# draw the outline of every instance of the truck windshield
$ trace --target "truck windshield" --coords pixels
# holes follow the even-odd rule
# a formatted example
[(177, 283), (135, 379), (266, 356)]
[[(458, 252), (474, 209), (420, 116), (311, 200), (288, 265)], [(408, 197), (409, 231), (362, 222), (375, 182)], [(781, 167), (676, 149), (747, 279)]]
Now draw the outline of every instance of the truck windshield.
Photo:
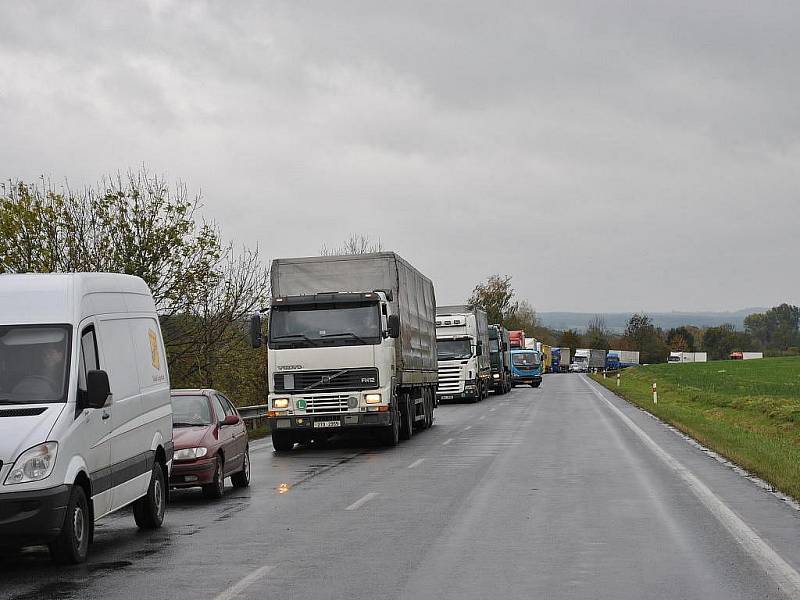
[(472, 356), (472, 347), (471, 340), (467, 339), (459, 340), (437, 340), (437, 354), (438, 360), (444, 360), (467, 359)]
[(0, 326), (0, 404), (25, 404), (66, 402), (70, 340), (70, 328), (65, 325), (32, 326), (26, 325)]
[(537, 354), (532, 352), (527, 353), (516, 353), (512, 355), (512, 362), (515, 366), (522, 367), (538, 367), (540, 363), (539, 358)]
[(573, 362), (577, 363), (581, 363), (588, 362), (588, 357), (580, 355), (574, 357)]
[(320, 306), (297, 306), (274, 308), (271, 313), (269, 329), (269, 340), (271, 348), (359, 345), (379, 343), (381, 336), (381, 325), (379, 308), (376, 302)]

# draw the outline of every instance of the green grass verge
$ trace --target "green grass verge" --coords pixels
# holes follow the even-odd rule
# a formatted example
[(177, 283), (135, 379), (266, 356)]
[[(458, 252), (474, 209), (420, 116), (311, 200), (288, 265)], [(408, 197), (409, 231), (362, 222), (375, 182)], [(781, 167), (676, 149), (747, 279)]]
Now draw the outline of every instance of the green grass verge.
[(265, 425), (260, 427), (248, 430), (248, 437), (250, 441), (255, 440), (263, 438), (270, 435), (270, 431), (267, 425)]
[[(632, 403), (650, 412), (793, 497), (800, 498), (800, 357), (741, 361), (716, 361), (694, 364), (662, 364), (625, 369), (621, 374), (621, 386), (616, 388), (616, 377), (591, 376), (597, 381)], [(657, 382), (658, 404), (652, 404), (652, 383)]]

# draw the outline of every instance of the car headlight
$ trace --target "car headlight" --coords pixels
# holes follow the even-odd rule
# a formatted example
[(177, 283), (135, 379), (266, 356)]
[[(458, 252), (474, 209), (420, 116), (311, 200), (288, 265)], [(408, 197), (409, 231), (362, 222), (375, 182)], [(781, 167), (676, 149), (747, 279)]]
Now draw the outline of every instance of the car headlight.
[(37, 481), (44, 479), (52, 473), (55, 463), (58, 445), (57, 442), (47, 442), (31, 448), (22, 453), (14, 464), (5, 481), (6, 485)]
[(372, 393), (368, 394), (365, 394), (364, 399), (366, 404), (377, 404), (381, 402), (382, 397), (380, 393)]
[(289, 406), (289, 398), (277, 398), (273, 400), (273, 408), (278, 409), (287, 409)]
[(192, 460), (203, 457), (207, 455), (208, 449), (204, 447), (196, 447), (194, 448), (187, 448), (174, 451), (173, 459), (177, 461), (186, 460)]

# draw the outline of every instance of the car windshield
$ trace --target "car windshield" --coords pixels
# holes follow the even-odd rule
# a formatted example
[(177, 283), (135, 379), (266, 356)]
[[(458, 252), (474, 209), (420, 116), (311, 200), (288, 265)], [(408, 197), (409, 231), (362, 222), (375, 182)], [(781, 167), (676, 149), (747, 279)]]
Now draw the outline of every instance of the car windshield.
[(276, 308), (271, 313), (269, 329), (269, 341), (271, 347), (298, 347), (376, 344), (381, 340), (381, 322), (378, 304), (374, 302), (318, 306), (296, 306)]
[(173, 425), (177, 427), (198, 425), (199, 426), (212, 424), (211, 410), (209, 402), (207, 397), (203, 395), (173, 395), (171, 399), (173, 414)]
[(467, 359), (472, 356), (472, 347), (471, 340), (467, 339), (459, 340), (437, 340), (437, 354), (438, 360), (444, 360)]
[(537, 354), (533, 352), (526, 352), (524, 353), (516, 353), (512, 355), (512, 361), (515, 366), (524, 367), (538, 367), (540, 363), (539, 358)]
[(18, 326), (0, 326), (0, 404), (17, 404), (54, 403), (66, 401), (70, 340), (70, 328), (64, 325), (52, 326), (38, 326), (20, 325)]

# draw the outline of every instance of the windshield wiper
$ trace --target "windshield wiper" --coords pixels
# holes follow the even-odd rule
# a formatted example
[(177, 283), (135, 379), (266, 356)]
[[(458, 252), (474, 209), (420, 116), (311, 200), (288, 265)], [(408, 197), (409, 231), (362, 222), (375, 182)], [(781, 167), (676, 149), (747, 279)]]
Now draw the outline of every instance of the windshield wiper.
[(344, 332), (340, 333), (327, 334), (320, 337), (323, 338), (338, 337), (344, 336), (348, 336), (360, 342), (361, 344), (365, 345), (368, 343), (364, 339), (355, 334), (351, 332)]
[(303, 334), (288, 334), (290, 335), (274, 336), (270, 339), (273, 341), (286, 340), (292, 339), (299, 338), (305, 341), (311, 345), (317, 345), (317, 343)]
[(195, 423), (177, 422), (173, 422), (173, 427), (186, 427), (205, 426), (209, 424), (199, 423)]

